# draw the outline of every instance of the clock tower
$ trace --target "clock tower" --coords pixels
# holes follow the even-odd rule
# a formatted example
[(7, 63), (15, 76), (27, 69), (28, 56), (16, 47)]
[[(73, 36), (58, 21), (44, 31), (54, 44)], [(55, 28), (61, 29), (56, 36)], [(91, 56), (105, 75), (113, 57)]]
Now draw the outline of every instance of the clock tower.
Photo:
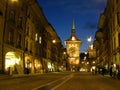
[(65, 41), (66, 48), (68, 56), (69, 56), (68, 59), (69, 65), (69, 69), (72, 71), (77, 71), (79, 67), (80, 63), (79, 65), (80, 61), (80, 48), (82, 41), (81, 43), (81, 39), (80, 41), (76, 36), (75, 32), (75, 28), (74, 21), (72, 23), (72, 28), (70, 37), (66, 40)]

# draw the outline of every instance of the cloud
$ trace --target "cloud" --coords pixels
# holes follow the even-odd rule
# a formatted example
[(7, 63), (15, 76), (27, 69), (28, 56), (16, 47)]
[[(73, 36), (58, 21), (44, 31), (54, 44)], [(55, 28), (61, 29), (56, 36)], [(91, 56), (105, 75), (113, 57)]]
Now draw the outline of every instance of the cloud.
[(97, 27), (95, 23), (90, 22), (86, 22), (83, 27), (85, 29), (96, 29)]

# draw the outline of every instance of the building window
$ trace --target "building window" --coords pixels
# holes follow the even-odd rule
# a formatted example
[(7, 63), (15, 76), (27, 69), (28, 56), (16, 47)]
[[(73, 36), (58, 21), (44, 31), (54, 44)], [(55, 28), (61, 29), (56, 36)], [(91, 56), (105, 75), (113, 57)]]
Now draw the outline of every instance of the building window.
[(75, 38), (76, 37), (72, 36), (72, 40), (75, 40)]
[(3, 16), (3, 14), (1, 10), (0, 11), (0, 16)]
[(116, 4), (120, 3), (120, 0), (116, 0)]
[(120, 32), (118, 35), (118, 42), (120, 48)]
[(26, 29), (26, 35), (29, 35), (29, 26), (27, 26)]
[(42, 40), (41, 35), (39, 38), (39, 44), (41, 44)]
[(18, 18), (17, 27), (22, 28), (22, 17), (20, 17)]
[(21, 35), (19, 33), (17, 36), (17, 47), (21, 48)]
[(120, 0), (116, 0), (116, 4), (118, 4), (118, 1)]
[(120, 27), (120, 12), (118, 12), (117, 15), (117, 22)]
[(35, 41), (38, 41), (38, 33), (36, 33), (35, 36)]
[(34, 33), (32, 29), (30, 35), (31, 39), (34, 39)]
[(32, 53), (32, 41), (30, 44), (30, 53)]
[(26, 39), (25, 44), (25, 51), (28, 51), (28, 41)]
[(8, 33), (8, 42), (9, 44), (13, 44), (13, 38), (14, 34), (13, 30), (10, 30)]
[(11, 10), (9, 16), (10, 21), (15, 22), (15, 11), (13, 10)]
[(116, 39), (114, 37), (114, 50), (116, 47)]

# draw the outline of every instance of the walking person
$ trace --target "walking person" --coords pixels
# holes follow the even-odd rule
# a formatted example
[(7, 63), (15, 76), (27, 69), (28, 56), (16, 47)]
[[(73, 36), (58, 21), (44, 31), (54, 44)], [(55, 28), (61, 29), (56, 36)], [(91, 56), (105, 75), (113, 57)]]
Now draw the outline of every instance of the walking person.
[(112, 69), (112, 65), (110, 68), (110, 75), (112, 78), (112, 73), (113, 73)]
[(104, 77), (105, 71), (105, 67), (102, 67), (102, 74)]

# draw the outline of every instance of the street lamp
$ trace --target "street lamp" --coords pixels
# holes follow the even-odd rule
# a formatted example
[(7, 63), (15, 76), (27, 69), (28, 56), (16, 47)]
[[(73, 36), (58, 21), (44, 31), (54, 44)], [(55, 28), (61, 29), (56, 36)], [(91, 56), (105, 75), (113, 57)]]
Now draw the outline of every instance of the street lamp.
[(56, 43), (56, 40), (52, 40), (52, 43)]
[(87, 41), (90, 42), (92, 41), (92, 37), (91, 36), (87, 38)]

